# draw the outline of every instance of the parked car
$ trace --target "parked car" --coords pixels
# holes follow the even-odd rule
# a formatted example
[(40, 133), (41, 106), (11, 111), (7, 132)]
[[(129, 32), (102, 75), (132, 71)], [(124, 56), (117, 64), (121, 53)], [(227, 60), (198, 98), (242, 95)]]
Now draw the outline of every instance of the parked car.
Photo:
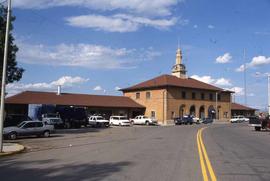
[(201, 122), (201, 119), (197, 117), (193, 116), (191, 116), (193, 120), (193, 123), (198, 124), (202, 123)]
[(130, 120), (131, 124), (136, 124), (151, 125), (155, 125), (157, 124), (157, 120), (156, 119), (145, 117), (147, 116), (139, 115), (141, 116), (136, 116), (135, 118)]
[(241, 115), (237, 115), (239, 116), (233, 116), (230, 120), (231, 123), (237, 123), (244, 122), (248, 122), (249, 120), (249, 118), (247, 118)]
[(270, 129), (270, 119), (268, 118), (260, 118), (256, 116), (252, 116), (254, 117), (250, 117), (249, 120), (249, 126), (254, 127), (255, 131), (261, 131), (261, 129)]
[(14, 140), (21, 136), (30, 136), (34, 135), (38, 136), (49, 137), (51, 133), (55, 132), (54, 131), (54, 127), (53, 125), (49, 125), (44, 122), (40, 121), (23, 121), (23, 122), (18, 125), (19, 126), (7, 127), (3, 129), (3, 134), (6, 138)]
[(102, 127), (106, 126), (104, 127), (109, 127), (109, 120), (106, 120), (104, 117), (100, 116), (90, 116), (88, 120), (89, 125), (96, 127)]
[(59, 114), (51, 113), (47, 114), (43, 114), (42, 117), (42, 121), (49, 125), (53, 125), (56, 128), (60, 128), (64, 127), (64, 125), (62, 119), (61, 119)]
[(111, 116), (109, 121), (110, 123), (110, 125), (114, 125), (125, 126), (130, 126), (130, 122), (126, 116)]
[(192, 125), (193, 123), (193, 118), (190, 116), (185, 116), (183, 117), (178, 117), (174, 118), (174, 121), (175, 125), (180, 125), (185, 124), (185, 125), (189, 124)]
[(211, 123), (213, 123), (213, 119), (211, 118), (203, 118), (202, 121), (202, 123), (206, 124)]

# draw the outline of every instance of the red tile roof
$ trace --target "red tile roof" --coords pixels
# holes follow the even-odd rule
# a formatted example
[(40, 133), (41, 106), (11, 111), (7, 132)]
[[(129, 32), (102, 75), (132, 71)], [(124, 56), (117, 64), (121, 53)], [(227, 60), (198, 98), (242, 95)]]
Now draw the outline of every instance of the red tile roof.
[[(144, 89), (149, 89), (153, 88), (170, 86), (179, 87), (189, 88), (198, 89), (208, 90), (219, 91), (225, 91), (222, 89), (214, 86), (197, 80), (192, 78), (182, 79), (175, 76), (169, 75), (162, 75), (152, 79), (135, 85), (127, 88), (121, 89), (121, 91), (125, 92)], [(232, 91), (227, 91), (230, 92)]]
[(96, 107), (100, 107), (123, 108), (143, 108), (145, 107), (137, 103), (131, 99), (127, 97), (121, 96), (113, 96), (95, 95), (79, 94), (63, 93), (60, 95), (55, 94), (57, 93), (51, 92), (40, 92), (30, 91), (26, 91), (7, 98), (6, 99), (5, 103), (10, 104), (45, 104), (64, 105), (83, 106)]
[(255, 110), (256, 110), (256, 109), (245, 106), (237, 103), (232, 103), (231, 106), (231, 110), (253, 110), (251, 111)]

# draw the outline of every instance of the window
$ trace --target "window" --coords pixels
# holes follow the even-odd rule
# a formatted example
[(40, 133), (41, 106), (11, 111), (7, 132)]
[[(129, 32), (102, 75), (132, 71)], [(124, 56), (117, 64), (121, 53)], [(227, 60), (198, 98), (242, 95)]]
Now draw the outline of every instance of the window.
[(151, 93), (150, 92), (146, 92), (146, 99), (150, 99), (151, 97)]
[(192, 92), (192, 99), (196, 99), (196, 93), (194, 92)]
[(182, 91), (182, 98), (185, 99), (186, 97), (186, 92), (184, 91)]
[(155, 111), (151, 111), (151, 118), (155, 118), (156, 116), (156, 115)]
[(211, 92), (209, 95), (209, 99), (212, 100), (213, 100), (213, 94)]
[(175, 112), (173, 110), (171, 113), (171, 119), (174, 119), (175, 116)]
[(36, 122), (36, 127), (43, 127), (43, 123), (41, 122)]
[(24, 125), (24, 128), (31, 128), (35, 127), (35, 123), (33, 121), (32, 123), (28, 123)]
[(220, 102), (221, 98), (220, 94), (218, 94), (218, 95), (218, 99)]
[(201, 99), (204, 100), (204, 93), (201, 93)]
[(140, 93), (136, 93), (136, 99), (140, 99)]
[(224, 118), (228, 118), (228, 112), (224, 112)]

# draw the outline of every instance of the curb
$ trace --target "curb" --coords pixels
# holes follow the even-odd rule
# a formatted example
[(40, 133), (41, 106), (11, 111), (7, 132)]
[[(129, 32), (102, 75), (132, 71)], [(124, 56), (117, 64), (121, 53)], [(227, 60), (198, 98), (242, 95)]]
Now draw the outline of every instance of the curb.
[(24, 151), (25, 149), (25, 147), (24, 146), (19, 144), (15, 144), (15, 145), (17, 148), (17, 150), (15, 151), (6, 152), (0, 153), (0, 157), (4, 156), (8, 156), (20, 153)]

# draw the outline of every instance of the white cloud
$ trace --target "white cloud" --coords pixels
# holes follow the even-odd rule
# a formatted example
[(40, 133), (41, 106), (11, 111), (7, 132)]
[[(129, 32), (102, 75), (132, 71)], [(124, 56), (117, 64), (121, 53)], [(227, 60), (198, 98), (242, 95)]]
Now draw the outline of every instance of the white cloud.
[(198, 27), (199, 26), (195, 24), (193, 27), (193, 28), (197, 29)]
[[(93, 15), (94, 14), (90, 15), (86, 15), (70, 17), (66, 19), (69, 25), (77, 27), (86, 28), (91, 28), (96, 30), (100, 30), (110, 32), (132, 32), (136, 31), (141, 27), (145, 26), (153, 27), (159, 29), (167, 29), (172, 26), (176, 24), (177, 20), (177, 18), (165, 19), (151, 19), (142, 17), (138, 17), (130, 15), (124, 14), (119, 14), (111, 16)], [(183, 25), (186, 24), (186, 20), (182, 20), (184, 21), (181, 21)]]
[(214, 29), (215, 27), (216, 26), (209, 24), (211, 25), (208, 25), (209, 30), (210, 29)]
[(218, 78), (215, 82), (216, 85), (223, 86), (231, 86), (232, 85), (229, 79), (221, 78), (219, 80)]
[(118, 86), (116, 86), (115, 89), (116, 91), (120, 91), (118, 90), (122, 89)]
[(191, 78), (201, 81), (206, 83), (215, 85), (220, 86), (230, 86), (232, 85), (230, 80), (228, 79), (222, 78), (224, 77), (217, 79), (215, 79), (210, 76), (204, 76), (192, 75)]
[[(255, 56), (257, 57), (253, 57), (252, 61), (246, 64), (246, 69), (249, 68), (256, 67), (258, 66), (270, 64), (270, 57), (260, 56)], [(244, 70), (244, 64), (242, 65), (238, 68), (235, 70), (238, 72), (243, 72)]]
[(236, 69), (234, 70), (237, 72), (242, 72), (246, 69), (248, 68), (244, 66), (246, 65), (242, 65)]
[[(62, 44), (51, 46), (41, 45), (35, 45), (27, 43), (21, 42), (16, 42), (20, 50), (18, 53), (18, 61), (29, 64), (45, 64), (43, 65), (82, 67), (92, 69), (113, 69), (134, 68), (137, 61), (150, 60), (160, 55), (152, 49), (142, 50), (144, 51), (139, 51), (135, 49), (117, 48), (113, 48), (100, 45), (86, 44)], [(153, 53), (149, 56), (149, 52)]]
[(250, 63), (248, 65), (249, 67), (253, 67), (263, 65), (270, 64), (270, 57), (260, 56), (256, 56), (258, 57), (254, 57)]
[(49, 83), (44, 82), (40, 83), (27, 83), (29, 84), (21, 83), (11, 83), (7, 85), (7, 89), (8, 95), (13, 95), (22, 91), (30, 90), (45, 91), (50, 91), (57, 90), (57, 86), (60, 85), (64, 88), (70, 88), (84, 83), (88, 81), (90, 79), (83, 78), (78, 76), (74, 77), (68, 76), (64, 76), (55, 81), (53, 81)]
[(215, 82), (215, 78), (214, 80), (211, 76), (204, 76), (192, 75), (191, 78), (204, 82), (209, 84), (213, 84)]
[(143, 0), (90, 0), (35, 0), (14, 0), (13, 5), (18, 8), (31, 9), (41, 9), (53, 7), (69, 6), (78, 7), (83, 7), (95, 10), (108, 11), (121, 10), (125, 12), (130, 12), (138, 14), (143, 14), (153, 16), (167, 16), (172, 14), (172, 8), (185, 0), (153, 0), (149, 1)]
[(103, 88), (99, 85), (96, 86), (92, 89), (95, 91), (101, 91), (102, 90), (103, 92)]
[(219, 55), (216, 59), (216, 63), (220, 63), (223, 64), (227, 63), (231, 61), (232, 57), (230, 54), (231, 53), (225, 53), (224, 55), (220, 56)]
[(235, 92), (235, 95), (238, 96), (243, 96), (244, 94), (244, 88), (240, 87), (234, 87), (226, 89), (227, 90), (229, 90)]

